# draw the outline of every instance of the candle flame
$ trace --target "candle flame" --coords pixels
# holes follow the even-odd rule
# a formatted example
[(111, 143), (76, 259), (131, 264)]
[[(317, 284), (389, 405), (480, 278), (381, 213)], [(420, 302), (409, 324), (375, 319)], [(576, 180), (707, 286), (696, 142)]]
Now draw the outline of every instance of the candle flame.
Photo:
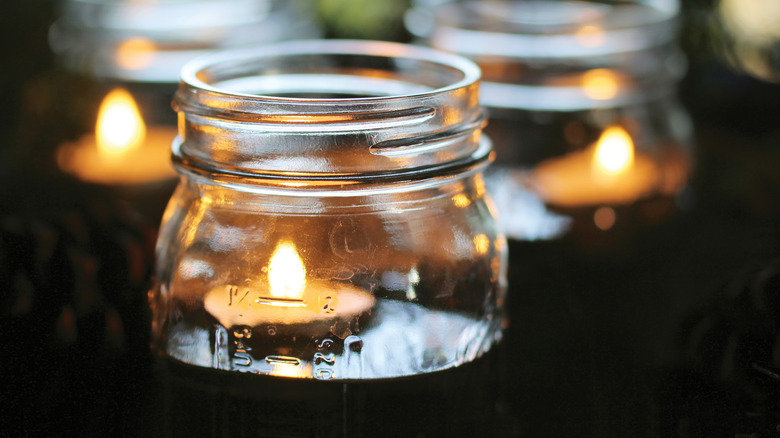
[(599, 176), (606, 175), (614, 175), (626, 172), (633, 166), (634, 160), (634, 147), (632, 139), (624, 129), (618, 126), (614, 126), (607, 129), (603, 132), (596, 145), (594, 156), (592, 163), (594, 172)]
[(104, 99), (100, 106), (96, 126), (97, 147), (100, 154), (110, 159), (120, 158), (128, 151), (140, 147), (146, 135), (146, 128), (139, 112), (136, 104), (129, 92), (123, 89), (119, 88), (111, 91)]
[(299, 300), (303, 298), (306, 281), (306, 270), (294, 244), (287, 242), (280, 242), (276, 248), (269, 262), (268, 273), (270, 288), (270, 293), (273, 298), (294, 299)]

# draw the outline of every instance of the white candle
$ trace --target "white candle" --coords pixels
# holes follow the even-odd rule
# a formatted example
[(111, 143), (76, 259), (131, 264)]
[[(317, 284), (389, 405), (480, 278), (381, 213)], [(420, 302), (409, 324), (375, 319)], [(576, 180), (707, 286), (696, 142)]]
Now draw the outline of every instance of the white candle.
[(280, 329), (284, 326), (299, 326), (298, 330), (309, 330), (313, 328), (302, 326), (313, 323), (319, 326), (324, 322), (329, 324), (338, 321), (349, 321), (370, 310), (374, 305), (376, 300), (372, 294), (352, 285), (326, 281), (311, 281), (306, 278), (306, 270), (293, 244), (281, 241), (269, 261), (267, 281), (258, 281), (246, 286), (226, 285), (217, 287), (209, 291), (204, 298), (204, 308), (225, 327), (244, 325), (253, 327), (265, 324), (279, 325)]
[(562, 157), (548, 160), (540, 164), (531, 174), (531, 184), (540, 197), (550, 204), (567, 207), (583, 206), (628, 204), (648, 194), (657, 188), (661, 181), (662, 175), (655, 162), (648, 157), (635, 152), (631, 138), (622, 128), (613, 127), (606, 129), (597, 142), (585, 150), (572, 153)]
[(116, 89), (107, 95), (100, 107), (95, 133), (85, 135), (75, 142), (62, 145), (57, 152), (58, 165), (62, 170), (75, 176), (83, 181), (108, 185), (135, 185), (159, 182), (175, 178), (176, 174), (171, 164), (170, 155), (171, 144), (177, 133), (174, 127), (146, 127), (131, 95), (126, 90)]

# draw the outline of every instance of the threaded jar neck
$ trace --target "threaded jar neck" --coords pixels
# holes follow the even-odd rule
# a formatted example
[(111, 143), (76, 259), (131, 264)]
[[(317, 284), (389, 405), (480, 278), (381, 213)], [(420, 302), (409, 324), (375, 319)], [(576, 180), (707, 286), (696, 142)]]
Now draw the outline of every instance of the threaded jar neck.
[(260, 181), (289, 180), (359, 180), (383, 178), (414, 179), (438, 172), (454, 171), (486, 161), (490, 153), (490, 143), (480, 138), (484, 117), (478, 102), (479, 67), (466, 59), (424, 48), (384, 42), (321, 40), (288, 42), (244, 50), (224, 52), (193, 61), (184, 68), (173, 106), (179, 113), (179, 138), (174, 146), (174, 159), (180, 169), (253, 178)]

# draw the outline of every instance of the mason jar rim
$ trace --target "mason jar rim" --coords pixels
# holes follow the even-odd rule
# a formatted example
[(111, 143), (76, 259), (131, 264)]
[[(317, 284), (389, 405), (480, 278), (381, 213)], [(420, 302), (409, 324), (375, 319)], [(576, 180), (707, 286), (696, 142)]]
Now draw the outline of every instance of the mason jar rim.
[[(477, 64), (464, 57), (424, 47), (385, 41), (355, 40), (336, 40), (321, 39), (317, 40), (295, 40), (251, 47), (214, 52), (189, 61), (181, 70), (180, 77), (182, 84), (214, 93), (229, 95), (245, 98), (258, 98), (275, 100), (306, 101), (335, 101), (342, 102), (350, 100), (361, 101), (383, 100), (427, 95), (455, 90), (479, 81), (481, 77), (481, 71)], [(303, 55), (351, 55), (406, 59), (439, 64), (461, 72), (464, 76), (458, 81), (420, 92), (363, 97), (334, 98), (300, 97), (288, 96), (282, 97), (257, 93), (244, 93), (224, 89), (214, 85), (203, 79), (204, 72), (211, 67), (228, 62), (250, 61), (259, 57), (294, 57)]]

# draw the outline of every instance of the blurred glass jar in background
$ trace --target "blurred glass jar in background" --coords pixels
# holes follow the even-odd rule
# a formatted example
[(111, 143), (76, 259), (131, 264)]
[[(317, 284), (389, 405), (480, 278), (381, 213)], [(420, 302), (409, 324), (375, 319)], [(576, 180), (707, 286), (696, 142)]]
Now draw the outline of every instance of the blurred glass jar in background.
[(601, 240), (644, 224), (658, 222), (675, 210), (675, 197), (686, 186), (690, 169), (691, 126), (688, 115), (676, 99), (676, 85), (685, 72), (686, 61), (675, 44), (678, 3), (668, 0), (608, 2), (544, 1), (419, 2), (407, 15), (407, 26), (431, 47), (465, 55), (478, 62), (484, 73), (479, 98), (489, 111), (488, 135), (494, 140), (498, 164), (490, 170), (486, 181), (499, 209), (503, 229), (509, 238), (522, 241), (555, 239), (571, 233), (587, 240)]
[[(394, 43), (322, 40), (282, 43), (252, 50), (227, 52), (185, 66), (175, 102), (180, 118), (180, 134), (174, 146), (174, 162), (183, 177), (166, 211), (157, 247), (156, 285), (153, 289), (153, 337), (174, 389), (170, 407), (176, 432), (193, 426), (193, 408), (216, 413), (197, 417), (233, 428), (246, 423), (283, 424), (285, 436), (298, 427), (306, 427), (301, 436), (335, 436), (350, 426), (345, 423), (332, 430), (333, 422), (358, 421), (358, 430), (395, 431), (438, 433), (463, 423), (476, 428), (484, 411), (495, 405), (484, 401), (485, 388), (465, 388), (460, 377), (449, 382), (446, 391), (421, 389), (430, 378), (441, 379), (481, 361), (502, 335), (506, 247), (486, 201), (482, 172), (491, 154), (490, 142), (480, 135), (484, 117), (477, 98), (478, 67), (464, 58)], [(258, 389), (243, 395), (248, 402), (226, 410), (219, 398), (253, 386), (281, 384), (278, 390)], [(343, 400), (353, 400), (355, 390), (377, 401), (349, 409)], [(291, 404), (271, 413), (246, 407)], [(458, 388), (469, 391), (469, 400), (447, 396)], [(197, 397), (184, 397), (205, 384), (212, 387)], [(448, 410), (460, 406), (468, 413), (457, 419)], [(345, 386), (324, 385), (322, 381), (353, 382)], [(329, 419), (318, 422), (301, 421), (321, 415)], [(225, 385), (222, 379), (241, 379), (241, 383)], [(185, 383), (181, 375), (201, 375)], [(354, 386), (363, 381), (377, 386)], [(395, 380), (417, 376), (423, 380)], [(313, 411), (295, 417), (301, 409)]]
[(203, 0), (142, 2), (134, 1), (68, 0), (61, 3), (61, 16), (50, 28), (49, 43), (59, 61), (73, 76), (63, 86), (68, 89), (68, 105), (79, 113), (75, 116), (85, 132), (76, 140), (59, 145), (56, 152), (57, 168), (85, 182), (110, 186), (142, 209), (150, 210), (150, 220), (158, 222), (176, 177), (170, 162), (170, 146), (176, 134), (176, 117), (169, 104), (177, 86), (180, 69), (188, 60), (216, 49), (266, 43), (293, 38), (318, 36), (319, 32), (311, 14), (297, 2), (270, 0), (233, 0), (225, 1)]
[(113, 78), (127, 81), (177, 84), (181, 67), (188, 61), (216, 49), (272, 42), (281, 40), (316, 36), (320, 33), (312, 13), (299, 2), (272, 0), (166, 0), (149, 2), (126, 0), (115, 1), (99, 0), (65, 0), (62, 5), (62, 16), (53, 26), (50, 33), (50, 45), (69, 69), (99, 78)]

